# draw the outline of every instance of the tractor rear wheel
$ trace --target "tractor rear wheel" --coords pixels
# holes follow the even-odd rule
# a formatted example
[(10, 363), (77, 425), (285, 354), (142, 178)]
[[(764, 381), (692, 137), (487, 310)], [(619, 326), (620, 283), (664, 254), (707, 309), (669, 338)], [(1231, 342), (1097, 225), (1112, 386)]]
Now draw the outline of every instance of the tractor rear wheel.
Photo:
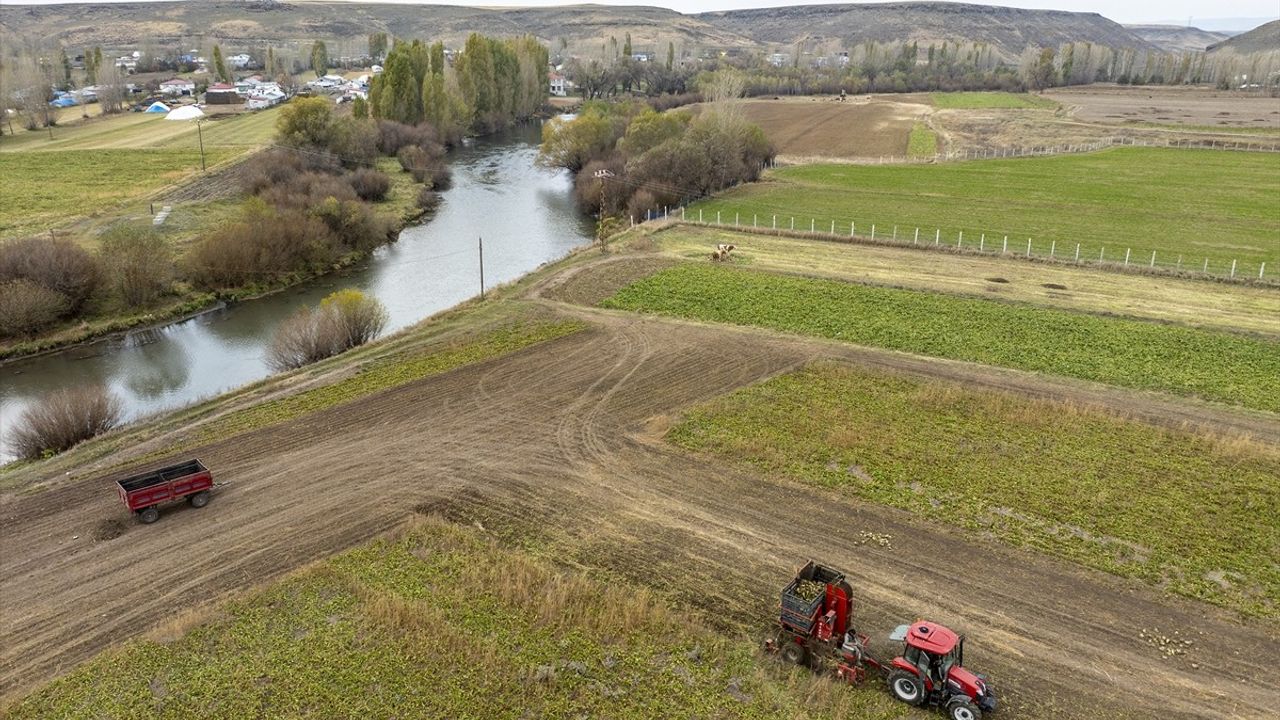
[(967, 699), (962, 699), (951, 703), (947, 709), (947, 713), (950, 720), (980, 720), (981, 716), (980, 710)]
[(190, 505), (195, 508), (201, 508), (208, 504), (210, 497), (209, 492), (206, 490), (194, 494), (190, 496), (189, 501)]
[(158, 520), (159, 515), (158, 510), (154, 505), (141, 510), (138, 515), (140, 520), (143, 524), (151, 524)]
[(913, 706), (919, 706), (924, 702), (926, 694), (923, 681), (917, 675), (898, 669), (889, 675), (888, 681), (892, 694), (900, 701)]
[(781, 651), (781, 655), (786, 662), (797, 665), (803, 665), (807, 658), (808, 653), (806, 648), (802, 645), (789, 639), (785, 643)]

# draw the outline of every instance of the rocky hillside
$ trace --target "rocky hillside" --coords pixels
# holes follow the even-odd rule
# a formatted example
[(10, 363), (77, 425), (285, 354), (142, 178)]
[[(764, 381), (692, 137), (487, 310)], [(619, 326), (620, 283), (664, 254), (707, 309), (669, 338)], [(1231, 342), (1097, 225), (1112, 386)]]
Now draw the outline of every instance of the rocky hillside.
[(1166, 25), (1125, 25), (1126, 29), (1139, 37), (1168, 52), (1203, 51), (1210, 46), (1227, 40), (1230, 36), (1226, 33), (1212, 32), (1193, 27)]
[(1252, 30), (1219, 43), (1210, 47), (1210, 51), (1215, 52), (1231, 50), (1242, 54), (1260, 52), (1269, 52), (1280, 51), (1280, 19), (1260, 26)]
[(140, 46), (144, 43), (202, 46), (216, 42), (233, 46), (269, 41), (277, 44), (322, 39), (339, 42), (339, 52), (358, 52), (367, 33), (383, 30), (400, 37), (438, 38), (457, 46), (472, 30), (496, 35), (531, 32), (554, 48), (562, 44), (578, 52), (598, 51), (602, 44), (630, 33), (637, 50), (663, 51), (668, 41), (690, 49), (781, 48), (798, 44), (835, 49), (867, 41), (984, 42), (1008, 59), (1016, 58), (1027, 45), (1055, 45), (1068, 41), (1085, 41), (1116, 47), (1151, 48), (1146, 41), (1100, 15), (933, 2), (856, 5), (798, 6), (685, 15), (671, 10), (649, 7), (579, 6), (506, 9), (293, 0), (206, 0), (191, 2), (0, 6), (0, 32), (12, 38), (26, 36), (61, 42), (73, 48), (97, 43), (110, 47)]

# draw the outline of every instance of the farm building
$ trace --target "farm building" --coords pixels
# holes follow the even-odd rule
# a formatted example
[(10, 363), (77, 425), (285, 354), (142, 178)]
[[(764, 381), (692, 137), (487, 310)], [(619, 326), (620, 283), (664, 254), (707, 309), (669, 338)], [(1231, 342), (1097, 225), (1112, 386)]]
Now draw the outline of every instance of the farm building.
[(195, 92), (195, 83), (189, 79), (179, 78), (174, 78), (160, 83), (159, 88), (162, 94), (174, 96), (191, 95)]
[(241, 98), (237, 91), (236, 86), (229, 83), (218, 83), (208, 87), (205, 97), (205, 102), (209, 104), (237, 104), (241, 102)]
[(549, 76), (549, 91), (552, 96), (562, 97), (567, 95), (567, 81), (564, 75), (557, 73), (551, 73)]

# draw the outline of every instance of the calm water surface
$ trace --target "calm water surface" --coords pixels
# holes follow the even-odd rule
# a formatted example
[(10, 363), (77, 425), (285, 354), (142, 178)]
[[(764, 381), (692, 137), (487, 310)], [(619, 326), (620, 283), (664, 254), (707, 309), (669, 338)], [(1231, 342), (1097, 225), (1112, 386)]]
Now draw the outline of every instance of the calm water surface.
[(512, 280), (591, 241), (592, 224), (574, 208), (569, 174), (535, 166), (540, 127), (530, 125), (476, 140), (452, 153), (453, 183), (434, 216), (425, 224), (404, 230), (397, 242), (377, 250), (362, 267), (266, 298), (245, 302), (159, 329), (138, 331), (88, 346), (0, 366), (0, 462), (11, 460), (6, 441), (21, 412), (30, 402), (61, 386), (102, 381), (121, 398), (129, 420), (190, 404), (268, 376), (264, 353), (276, 326), (299, 307), (314, 304), (335, 289), (354, 286), (379, 299), (389, 310), (388, 334), (477, 295), (479, 288), (478, 238), (483, 238), (486, 287)]

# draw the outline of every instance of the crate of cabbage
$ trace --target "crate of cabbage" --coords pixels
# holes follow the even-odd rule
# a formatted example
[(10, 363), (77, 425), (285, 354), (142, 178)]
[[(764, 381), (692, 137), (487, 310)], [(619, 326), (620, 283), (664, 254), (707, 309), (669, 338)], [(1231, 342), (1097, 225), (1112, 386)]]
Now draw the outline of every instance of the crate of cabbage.
[(144, 524), (154, 523), (159, 517), (159, 506), (185, 498), (193, 508), (201, 508), (207, 504), (215, 485), (211, 473), (198, 458), (137, 474), (116, 481), (119, 495), (124, 504)]

